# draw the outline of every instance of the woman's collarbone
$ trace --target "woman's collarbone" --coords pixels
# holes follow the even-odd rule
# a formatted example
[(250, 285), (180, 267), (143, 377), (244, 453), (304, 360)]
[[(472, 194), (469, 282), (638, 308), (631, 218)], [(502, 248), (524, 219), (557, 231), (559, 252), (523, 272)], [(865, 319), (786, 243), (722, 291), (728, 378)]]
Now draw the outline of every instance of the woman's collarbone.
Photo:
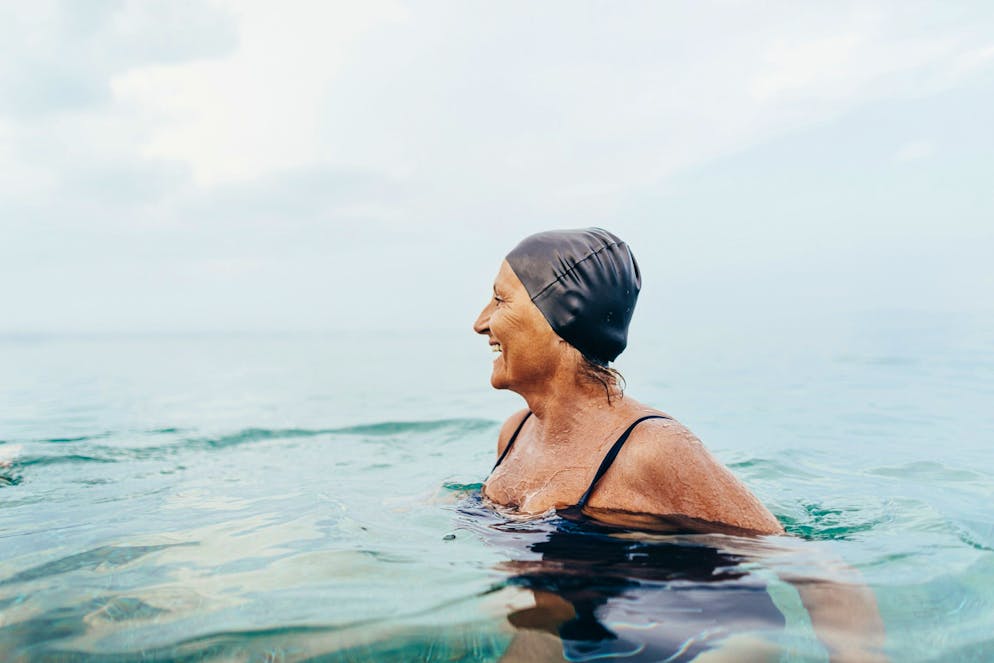
[(494, 476), (491, 491), (492, 496), (501, 497), (504, 504), (516, 504), (522, 510), (531, 513), (540, 513), (555, 507), (563, 507), (575, 504), (586, 490), (586, 465), (571, 463), (565, 466), (558, 466), (554, 463), (538, 464), (527, 462), (527, 459), (516, 459), (516, 461), (500, 467), (500, 472)]

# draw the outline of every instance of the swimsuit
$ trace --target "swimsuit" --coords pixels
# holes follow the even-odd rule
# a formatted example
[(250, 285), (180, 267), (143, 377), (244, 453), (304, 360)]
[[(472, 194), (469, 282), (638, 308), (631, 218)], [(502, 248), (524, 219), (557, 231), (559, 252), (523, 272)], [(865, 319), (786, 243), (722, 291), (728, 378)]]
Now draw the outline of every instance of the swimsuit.
[[(598, 483), (611, 466), (635, 427), (643, 421), (650, 419), (671, 419), (671, 417), (660, 415), (646, 415), (634, 421), (619, 437), (605, 456), (588, 488), (576, 504), (558, 511), (570, 514), (579, 514), (586, 506), (593, 491)], [(495, 464), (491, 472), (498, 467), (508, 454), (527, 420), (533, 414), (529, 410), (515, 430), (503, 452)]]
[[(507, 580), (508, 584), (556, 595), (571, 604), (575, 615), (555, 627), (562, 642), (564, 658), (571, 661), (618, 659), (627, 662), (687, 662), (717, 645), (728, 636), (739, 633), (763, 634), (774, 639), (784, 630), (785, 619), (768, 594), (766, 580), (753, 573), (751, 561), (738, 554), (717, 548), (710, 536), (642, 539), (616, 536), (619, 530), (597, 526), (580, 513), (636, 426), (646, 419), (670, 417), (650, 414), (633, 422), (608, 451), (588, 489), (574, 506), (557, 511), (557, 518), (524, 524), (494, 523), (478, 528), (488, 540), (506, 549), (512, 559), (507, 566), (520, 568)], [(480, 503), (468, 522), (492, 520), (495, 514)], [(494, 468), (505, 459), (531, 411), (521, 420)], [(494, 536), (494, 530), (505, 532), (501, 537)]]

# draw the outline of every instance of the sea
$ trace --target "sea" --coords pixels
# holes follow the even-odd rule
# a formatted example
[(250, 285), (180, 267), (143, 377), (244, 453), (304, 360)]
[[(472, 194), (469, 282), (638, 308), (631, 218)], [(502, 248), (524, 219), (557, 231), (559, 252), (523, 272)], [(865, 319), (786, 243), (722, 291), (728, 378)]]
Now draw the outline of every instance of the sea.
[[(682, 660), (735, 642), (767, 648), (780, 661), (826, 661), (830, 655), (798, 593), (798, 567), (839, 586), (870, 593), (885, 627), (882, 655), (893, 661), (994, 661), (994, 315), (867, 311), (796, 320), (684, 320), (656, 328), (634, 327), (629, 348), (619, 361), (630, 396), (677, 417), (770, 508), (788, 532), (782, 537), (641, 532), (565, 522), (554, 514), (524, 520), (492, 509), (479, 495), (493, 462), (498, 428), (523, 403), (517, 395), (489, 388), (490, 348), (468, 329), (261, 333), (112, 334), (10, 334), (0, 337), (0, 661), (345, 661)], [(858, 623), (843, 635), (856, 651), (867, 643)]]

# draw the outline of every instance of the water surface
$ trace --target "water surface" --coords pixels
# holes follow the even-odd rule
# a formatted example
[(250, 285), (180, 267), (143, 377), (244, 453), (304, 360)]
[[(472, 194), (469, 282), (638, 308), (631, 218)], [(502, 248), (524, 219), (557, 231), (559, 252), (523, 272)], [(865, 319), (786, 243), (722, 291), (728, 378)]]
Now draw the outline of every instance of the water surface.
[[(737, 587), (763, 586), (783, 616), (786, 628), (740, 623), (782, 648), (784, 660), (826, 660), (794, 590), (766, 567), (736, 558), (717, 541), (603, 541), (579, 557), (563, 554), (577, 545), (549, 521), (521, 527), (479, 510), (478, 488), (493, 460), (497, 428), (519, 404), (513, 394), (492, 392), (486, 384), (491, 356), (484, 341), (459, 332), (255, 335), (17, 336), (0, 339), (0, 659), (67, 661), (499, 660), (511, 645), (528, 598), (541, 583), (579, 600), (560, 572), (666, 590), (683, 567), (661, 567), (696, 545), (692, 568), (712, 569), (689, 579), (702, 585), (743, 564)], [(681, 419), (750, 486), (797, 538), (859, 570), (877, 598), (887, 630), (887, 652), (897, 661), (994, 660), (994, 439), (994, 324), (982, 318), (901, 314), (742, 329), (729, 324), (679, 332), (633, 329), (633, 344), (621, 363), (633, 395)], [(613, 656), (634, 654), (639, 626), (652, 622), (651, 609), (633, 600), (624, 619), (604, 601), (587, 612), (600, 626), (621, 637)], [(561, 651), (577, 661), (607, 651), (566, 642)], [(589, 563), (615, 555), (612, 572)]]

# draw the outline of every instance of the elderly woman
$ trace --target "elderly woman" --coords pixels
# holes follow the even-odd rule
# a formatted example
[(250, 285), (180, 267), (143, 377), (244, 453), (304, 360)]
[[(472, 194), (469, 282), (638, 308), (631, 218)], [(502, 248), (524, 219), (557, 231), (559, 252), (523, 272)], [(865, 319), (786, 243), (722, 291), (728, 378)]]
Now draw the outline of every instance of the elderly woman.
[(497, 463), (484, 488), (484, 495), (495, 503), (532, 515), (555, 509), (567, 514), (597, 515), (599, 520), (624, 524), (643, 524), (648, 519), (680, 529), (734, 531), (773, 534), (784, 531), (774, 516), (689, 431), (670, 416), (622, 395), (617, 372), (608, 366), (626, 347), (628, 327), (640, 288), (640, 270), (628, 246), (616, 236), (599, 228), (538, 233), (525, 239), (508, 254), (497, 275), (492, 298), (476, 320), (474, 331), (487, 337), (497, 355), (490, 381), (494, 388), (515, 390), (529, 406), (507, 419), (499, 434)]
[[(627, 244), (603, 228), (543, 232), (524, 239), (501, 263), (490, 300), (475, 322), (474, 331), (487, 337), (496, 355), (491, 376), (492, 387), (516, 391), (528, 406), (508, 418), (499, 432), (496, 466), (484, 485), (483, 496), (503, 510), (536, 515), (554, 511), (569, 520), (586, 519), (628, 528), (686, 532), (761, 535), (783, 534), (780, 523), (737, 478), (716, 460), (690, 431), (668, 415), (622, 394), (618, 373), (608, 366), (626, 348), (628, 328), (641, 284), (638, 266)], [(517, 584), (532, 588), (536, 607), (509, 615), (512, 624), (530, 624), (527, 631), (519, 630), (511, 650), (533, 641), (536, 627), (559, 637), (564, 649), (580, 647), (590, 655), (617, 656), (624, 639), (603, 627), (598, 618), (641, 605), (662, 615), (645, 643), (633, 648), (646, 660), (686, 660), (712, 647), (710, 640), (736, 632), (729, 622), (768, 628), (782, 627), (782, 618), (761, 589), (757, 593), (748, 571), (734, 572), (723, 593), (687, 591), (688, 582), (696, 577), (698, 586), (724, 579), (732, 566), (749, 558), (783, 567), (776, 572), (795, 586), (833, 660), (880, 660), (883, 629), (873, 596), (846, 565), (813, 561), (787, 539), (755, 540), (724, 537), (722, 545), (739, 545), (732, 554), (702, 547), (690, 557), (673, 543), (647, 547), (626, 567), (632, 549), (606, 538), (591, 549), (590, 542), (555, 534), (531, 547), (544, 558), (547, 567), (526, 564)], [(708, 660), (753, 660), (756, 650), (730, 650), (725, 639), (725, 656), (712, 655)], [(671, 575), (683, 590), (653, 594), (647, 587), (666, 587)], [(618, 590), (629, 597), (620, 603), (605, 587), (642, 587), (643, 591)], [(523, 660), (547, 659), (531, 650), (517, 657)], [(605, 584), (603, 575), (609, 568), (622, 575)], [(800, 565), (783, 563), (790, 556), (803, 556)], [(828, 572), (797, 574), (796, 566)], [(696, 575), (679, 566), (678, 561), (700, 571)], [(596, 575), (588, 587), (582, 577)]]

